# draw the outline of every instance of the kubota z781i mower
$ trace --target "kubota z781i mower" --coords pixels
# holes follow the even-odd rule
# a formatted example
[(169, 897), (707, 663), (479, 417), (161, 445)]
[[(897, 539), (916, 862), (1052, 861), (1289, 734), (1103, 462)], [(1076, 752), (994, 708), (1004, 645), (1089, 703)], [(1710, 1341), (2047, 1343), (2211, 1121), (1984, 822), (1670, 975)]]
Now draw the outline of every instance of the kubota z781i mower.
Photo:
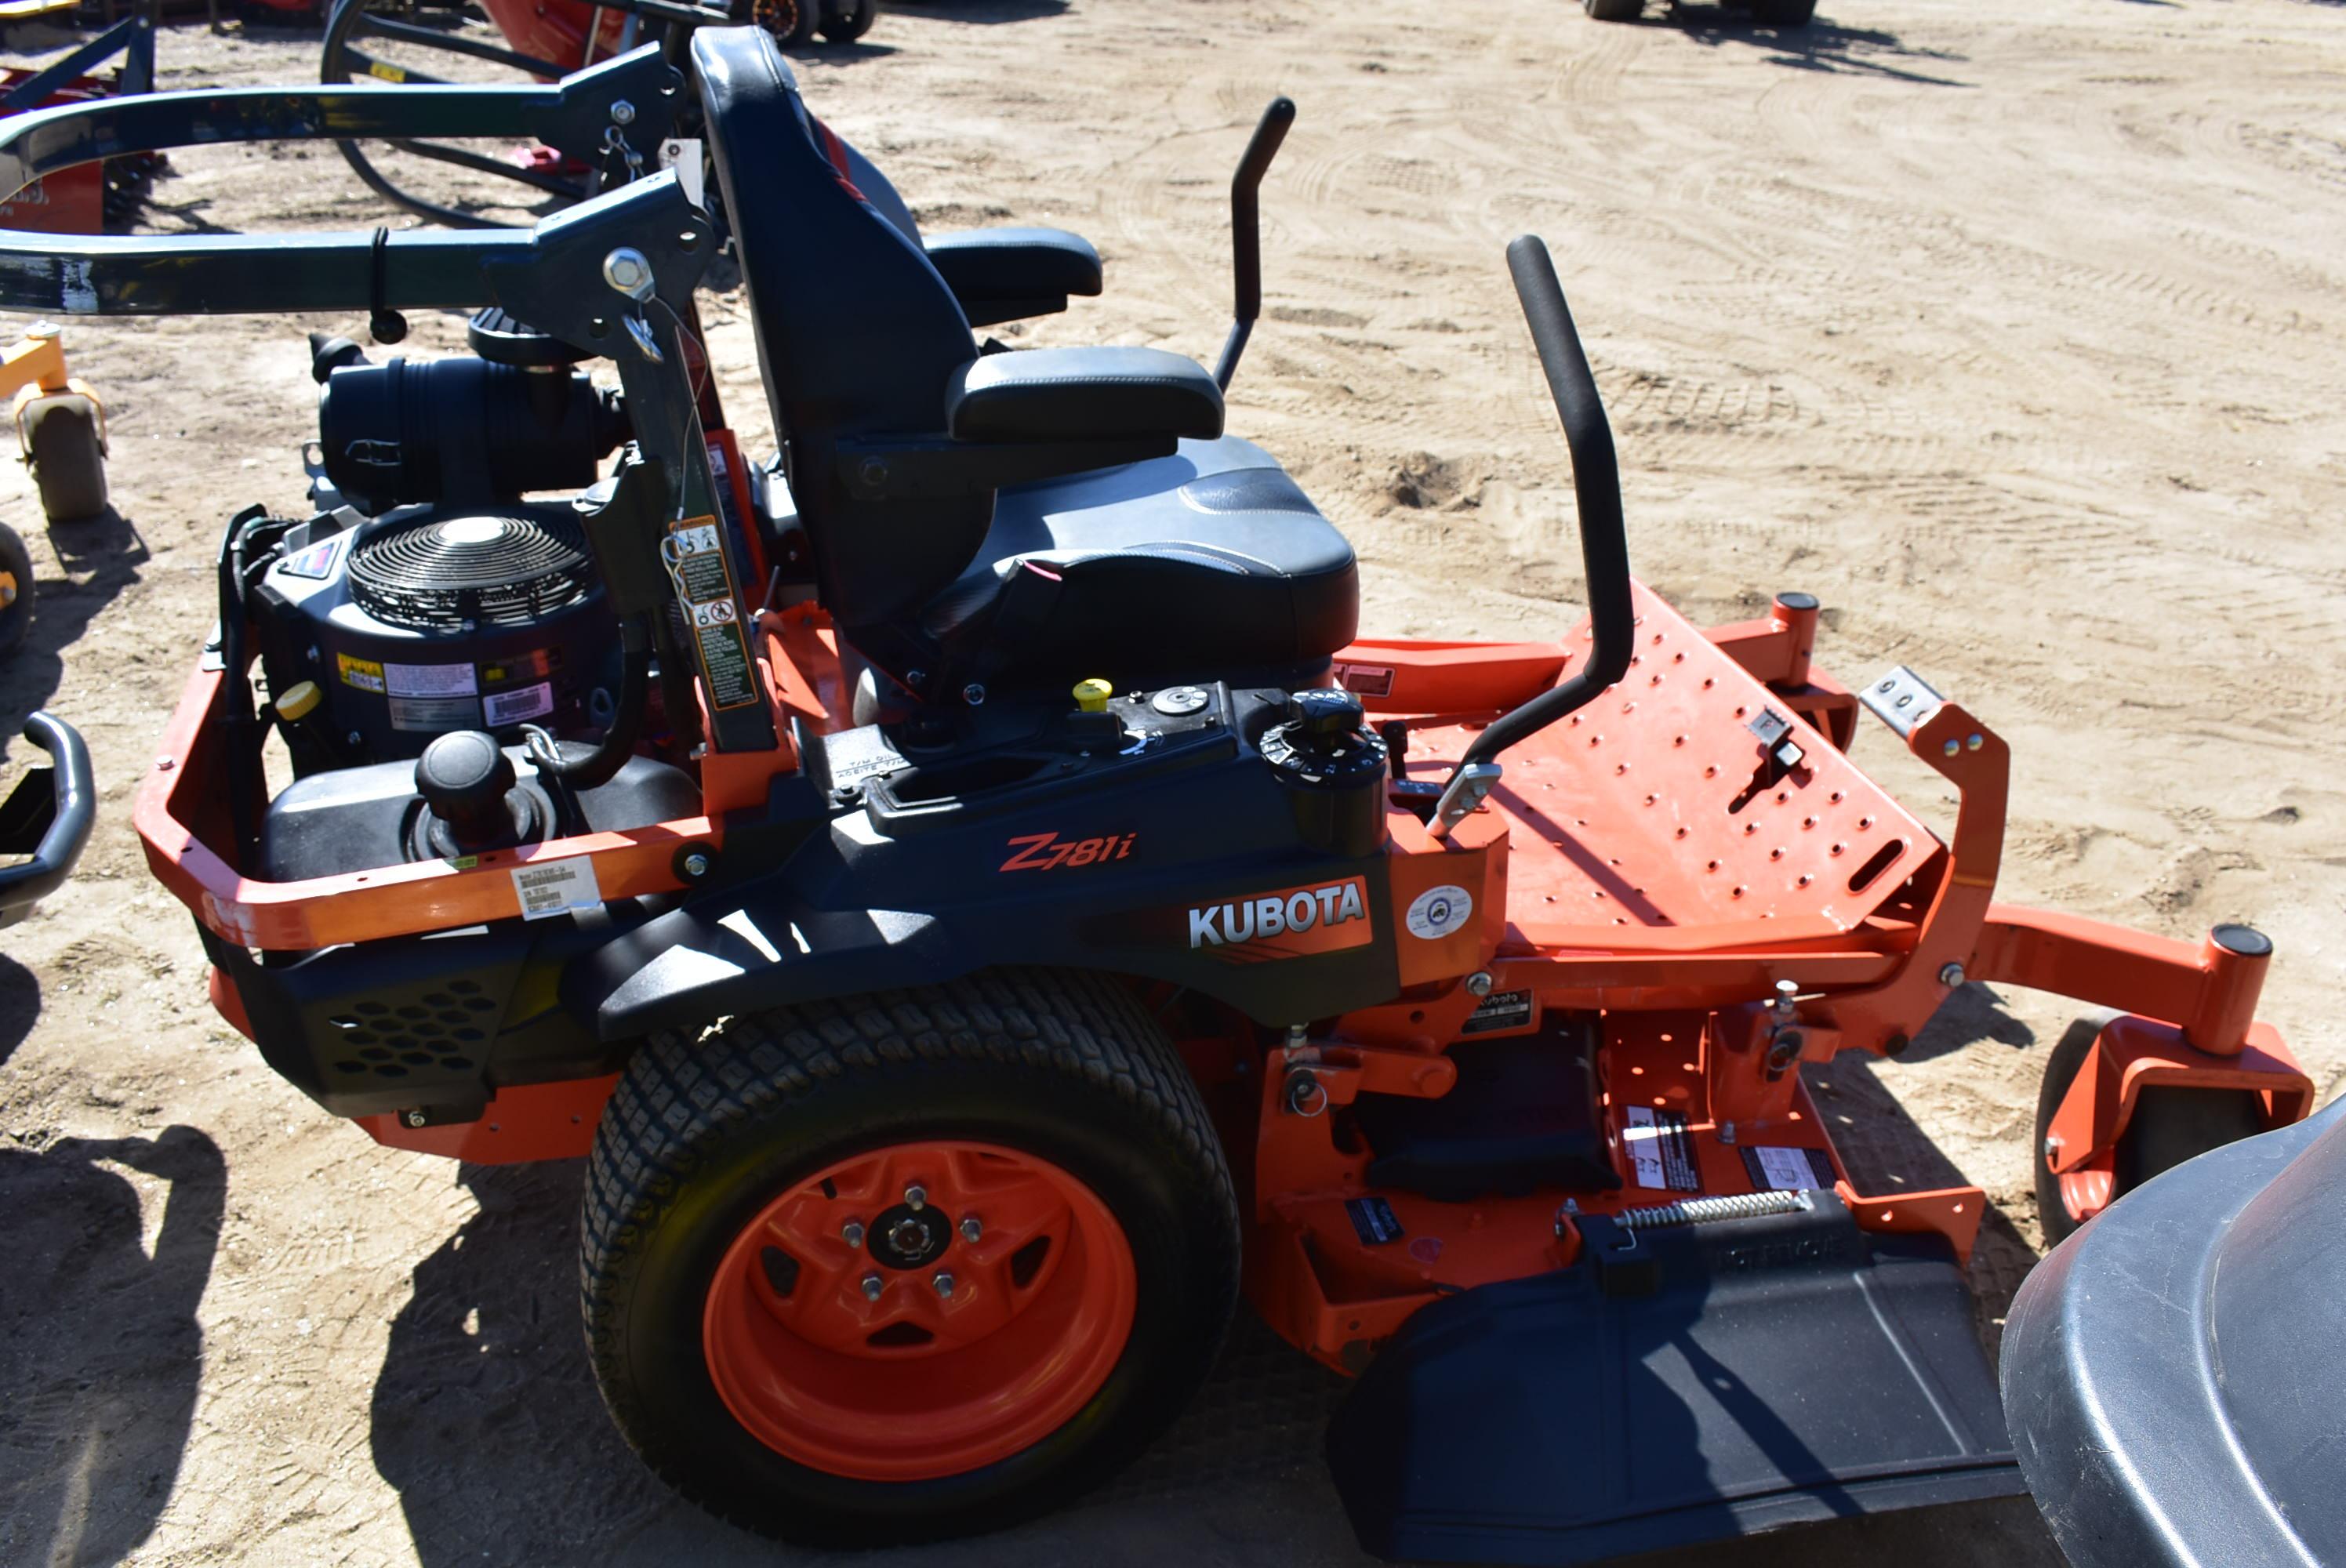
[[(763, 33), (701, 29), (683, 79), (648, 53), (550, 86), (379, 95), (327, 87), (90, 105), (0, 127), (0, 188), (104, 150), (274, 137), (573, 135), (698, 94), (710, 168), (705, 205), (671, 168), (517, 231), (4, 242), (0, 305), (110, 314), (495, 307), (472, 357), (378, 364), (329, 342), (315, 515), (238, 517), (220, 554), (221, 622), (167, 729), (136, 811), (153, 870), (200, 921), (219, 1007), (285, 1076), (385, 1144), (484, 1162), (587, 1156), (581, 1292), (589, 1356), (614, 1417), (648, 1465), (723, 1517), (806, 1543), (868, 1543), (994, 1527), (1064, 1502), (1147, 1445), (1198, 1384), (1240, 1295), (1297, 1348), (1359, 1380), (1329, 1434), (1329, 1461), (1363, 1542), (1388, 1556), (1562, 1563), (1813, 1518), (2013, 1492), (2018, 1484), (1961, 1272), (1984, 1209), (1977, 1188), (1868, 1194), (1848, 1177), (1800, 1071), (1842, 1050), (1895, 1054), (1966, 978), (2025, 983), (2128, 1011), (2091, 1033), (2048, 1104), (2047, 1181), (2075, 1219), (2200, 1138), (2301, 1117), (2310, 1087), (2253, 1009), (2270, 949), (2239, 926), (2193, 946), (1994, 902), (2008, 754), (1986, 723), (1902, 667), (1849, 691), (1811, 667), (1815, 601), (1786, 593), (1763, 619), (1702, 630), (1629, 578), (1611, 438), (1545, 249), (1519, 239), (1509, 257), (1572, 453), (1591, 615), (1554, 641), (1499, 646), (1359, 639), (1354, 555), (1271, 456), (1224, 433), (1223, 392), (1256, 305), (1251, 194), (1292, 108), (1274, 105), (1237, 182), (1240, 318), (1216, 376), (1176, 354), (1128, 347), (981, 353), (960, 297), (902, 221), (866, 199)], [(692, 291), (728, 239), (750, 300), (780, 455), (744, 466), (709, 389)], [(1944, 842), (1851, 760), (1862, 708), (1961, 795)], [(296, 777), (268, 794), (260, 748), (276, 735)], [(617, 364), (617, 397), (570, 368), (597, 354)]]

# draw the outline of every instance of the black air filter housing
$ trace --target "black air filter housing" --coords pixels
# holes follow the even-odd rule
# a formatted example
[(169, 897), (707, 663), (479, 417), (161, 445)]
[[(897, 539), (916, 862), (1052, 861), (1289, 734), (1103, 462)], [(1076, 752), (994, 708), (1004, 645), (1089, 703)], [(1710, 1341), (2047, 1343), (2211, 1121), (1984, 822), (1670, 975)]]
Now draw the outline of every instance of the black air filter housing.
[(265, 672), (272, 692), (311, 679), (327, 697), (322, 711), (301, 728), (314, 747), (294, 744), (296, 772), (416, 758), (433, 738), (455, 729), (484, 729), (511, 742), (527, 722), (577, 738), (607, 723), (618, 680), (616, 629), (578, 524), (566, 507), (517, 504), (493, 507), (397, 509), (372, 521), (341, 512), (294, 532), (252, 596)]

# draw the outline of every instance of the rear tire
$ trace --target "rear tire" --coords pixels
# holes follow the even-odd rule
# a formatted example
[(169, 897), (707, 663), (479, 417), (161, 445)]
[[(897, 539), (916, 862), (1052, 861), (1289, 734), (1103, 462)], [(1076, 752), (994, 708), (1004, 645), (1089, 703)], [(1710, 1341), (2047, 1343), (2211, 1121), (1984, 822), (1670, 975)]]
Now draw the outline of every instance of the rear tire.
[(25, 640), (34, 617), (35, 594), (33, 566), (29, 552), (21, 535), (13, 528), (0, 523), (0, 654), (10, 652)]
[[(2124, 1133), (2109, 1156), (2107, 1206), (2161, 1174), (2212, 1150), (2265, 1130), (2260, 1101), (2253, 1092), (2155, 1085), (2140, 1091)], [(2052, 1170), (2045, 1145), (2052, 1121), (2103, 1028), (2119, 1013), (2104, 1011), (2086, 1015), (2070, 1023), (2046, 1060), (2035, 1117), (2033, 1157), (2040, 1222), (2048, 1245), (2056, 1245), (2079, 1228), (2089, 1216), (2080, 1213), (2075, 1178), (2065, 1193), (2063, 1178)]]
[(1750, 10), (1753, 22), (1758, 25), (1782, 27), (1797, 27), (1808, 25), (1813, 18), (1816, 0), (1752, 0)]
[[(1198, 1092), (1169, 1042), (1124, 987), (1097, 974), (998, 970), (935, 985), (736, 1015), (704, 1032), (664, 1033), (636, 1054), (606, 1110), (590, 1158), (583, 1221), (582, 1297), (592, 1366), (617, 1423), (645, 1461), (684, 1496), (736, 1524), (811, 1546), (879, 1545), (996, 1529), (1056, 1509), (1119, 1468), (1173, 1420), (1209, 1370), (1236, 1301), (1239, 1229), (1230, 1177)], [(939, 1445), (969, 1409), (962, 1389), (1015, 1363), (1029, 1343), (1074, 1349), (1038, 1352), (1035, 1376), (1078, 1357), (1097, 1368), (1094, 1385), (1056, 1387), (1058, 1401), (984, 1431), (984, 1455)], [(1086, 1317), (1040, 1339), (1014, 1332), (1046, 1295), (1090, 1288), (1093, 1259), (1121, 1258), (1119, 1339), (1091, 1331)], [(999, 1173), (1048, 1172), (1077, 1217), (1016, 1281), (1025, 1246)], [(903, 1232), (913, 1182), (951, 1226), (922, 1232), (916, 1261), (882, 1247)], [(955, 1318), (974, 1299), (1008, 1321), (956, 1339)], [(984, 1410), (1028, 1400), (982, 1395)]]
[(104, 513), (107, 500), (107, 487), (97, 407), (87, 397), (70, 392), (40, 397), (26, 412), (31, 465), (44, 512), (51, 524), (87, 521)]
[(869, 32), (876, 19), (878, 0), (831, 0), (821, 30), (825, 41), (842, 45), (858, 41)]
[(1602, 21), (1636, 21), (1642, 14), (1644, 0), (1583, 0), (1585, 12), (1590, 18)]
[(751, 0), (751, 19), (772, 34), (779, 45), (787, 49), (811, 46), (823, 19), (825, 0)]

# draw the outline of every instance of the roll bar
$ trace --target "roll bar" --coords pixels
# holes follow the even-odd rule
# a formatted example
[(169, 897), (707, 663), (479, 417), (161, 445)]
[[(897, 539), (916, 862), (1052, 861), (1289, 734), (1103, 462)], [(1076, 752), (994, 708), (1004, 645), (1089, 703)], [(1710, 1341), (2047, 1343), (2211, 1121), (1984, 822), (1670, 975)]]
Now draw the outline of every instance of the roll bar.
[(1589, 657), (1570, 678), (1495, 719), (1476, 737), (1445, 786), (1429, 829), (1441, 838), (1480, 802), (1499, 777), (1498, 754), (1590, 702), (1626, 674), (1633, 650), (1635, 619), (1617, 453), (1596, 385), (1545, 241), (1525, 234), (1507, 246), (1508, 264), (1560, 419), (1571, 460), (1592, 632)]
[[(504, 87), (423, 86), (391, 91), (345, 86), (248, 89), (102, 99), (0, 118), (0, 200), (59, 169), (104, 158), (187, 147), (268, 140), (484, 137), (532, 138), (589, 162), (606, 155), (615, 133), (637, 150), (653, 149), (672, 132), (684, 86), (682, 76), (649, 46), (552, 84)], [(144, 315), (458, 308), (491, 302), (490, 268), (531, 254), (531, 233), (454, 234), (423, 230), (384, 233), (87, 237), (0, 230), (0, 308), (51, 315)], [(623, 99), (630, 111), (623, 127), (612, 113)]]

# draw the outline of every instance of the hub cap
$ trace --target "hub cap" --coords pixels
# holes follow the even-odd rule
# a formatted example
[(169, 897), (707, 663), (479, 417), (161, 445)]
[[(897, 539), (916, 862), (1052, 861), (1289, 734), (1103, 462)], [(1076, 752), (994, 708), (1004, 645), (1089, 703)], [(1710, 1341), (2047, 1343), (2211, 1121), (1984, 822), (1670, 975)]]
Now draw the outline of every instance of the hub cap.
[[(1070, 1420), (1107, 1381), (1129, 1336), (1137, 1292), (1131, 1250), (1111, 1212), (1088, 1186), (1051, 1162), (994, 1145), (936, 1142), (893, 1145), (828, 1166), (767, 1204), (733, 1241), (712, 1278), (703, 1318), (704, 1350), (713, 1383), (729, 1410), (753, 1436), (790, 1460), (835, 1475), (904, 1482), (957, 1474), (1019, 1453)], [(911, 1187), (923, 1190), (918, 1209), (903, 1200)], [(860, 1223), (862, 1246), (846, 1238)]]

